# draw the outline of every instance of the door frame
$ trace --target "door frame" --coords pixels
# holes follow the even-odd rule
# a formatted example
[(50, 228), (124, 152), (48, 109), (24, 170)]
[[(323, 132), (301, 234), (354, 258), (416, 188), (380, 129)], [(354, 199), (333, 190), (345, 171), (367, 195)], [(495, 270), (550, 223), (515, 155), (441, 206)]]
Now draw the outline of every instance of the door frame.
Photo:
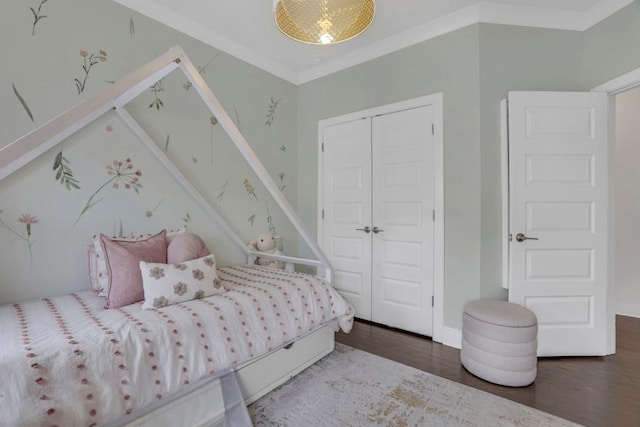
[(319, 245), (324, 248), (323, 235), (324, 227), (322, 215), (322, 211), (324, 204), (324, 159), (322, 154), (323, 130), (326, 127), (363, 118), (392, 113), (424, 106), (433, 106), (434, 141), (434, 208), (435, 212), (434, 231), (434, 260), (433, 295), (434, 299), (432, 340), (436, 342), (442, 342), (443, 338), (444, 318), (444, 153), (443, 110), (443, 96), (441, 92), (407, 100), (320, 120), (318, 124), (318, 186), (317, 233)]
[(607, 345), (610, 352), (615, 353), (616, 344), (615, 323), (616, 312), (615, 285), (615, 143), (616, 129), (615, 120), (616, 116), (615, 103), (615, 95), (638, 86), (640, 86), (640, 67), (629, 72), (619, 76), (591, 89), (591, 92), (605, 92), (608, 96), (608, 113), (609, 133), (608, 137), (609, 151), (608, 179), (609, 181), (608, 197), (609, 203), (609, 213), (611, 220), (609, 223), (609, 257), (608, 261), (610, 266), (609, 271), (609, 285), (607, 290), (608, 310), (608, 341)]

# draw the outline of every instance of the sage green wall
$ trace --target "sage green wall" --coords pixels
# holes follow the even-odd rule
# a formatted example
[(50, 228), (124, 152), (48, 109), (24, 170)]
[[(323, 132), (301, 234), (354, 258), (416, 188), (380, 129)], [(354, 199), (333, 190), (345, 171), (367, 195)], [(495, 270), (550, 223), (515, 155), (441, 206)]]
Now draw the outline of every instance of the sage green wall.
[[(0, 76), (0, 148), (93, 95), (177, 44), (181, 45), (266, 166), (292, 204), (296, 205), (297, 187), (297, 90), (296, 86), (130, 10), (110, 0), (79, 1), (69, 0), (0, 1), (0, 35), (3, 57)], [(69, 292), (88, 288), (84, 247), (95, 233), (130, 235), (185, 225), (202, 236), (221, 264), (246, 262), (246, 258), (148, 152), (114, 113), (110, 113), (0, 182), (0, 303)], [(193, 89), (185, 85), (186, 79), (178, 70), (161, 81), (156, 97), (149, 89), (126, 107), (167, 155), (247, 241), (269, 230), (268, 216), (285, 241), (285, 252), (296, 255), (297, 235), (218, 125), (211, 125), (211, 115)], [(61, 184), (52, 167), (61, 149), (79, 189)], [(116, 176), (104, 167), (120, 160), (126, 168), (128, 157), (133, 167), (122, 173), (141, 171), (140, 188), (131, 185), (134, 175), (109, 182)], [(79, 94), (74, 79), (84, 80), (83, 65), (94, 55), (83, 92)], [(31, 7), (43, 17), (35, 25)]]
[(308, 83), (300, 85), (298, 98), (299, 142), (298, 150), (300, 175), (299, 180), (299, 212), (312, 231), (316, 229), (317, 202), (318, 120), (434, 93), (442, 92), (444, 97), (445, 217), (445, 325), (459, 328), (463, 303), (478, 297), (480, 288), (481, 188), (478, 79), (479, 75), (478, 41), (479, 25), (473, 25)]
[(630, 71), (640, 68), (640, 0), (637, 0), (584, 32), (584, 77), (585, 89), (589, 90)]

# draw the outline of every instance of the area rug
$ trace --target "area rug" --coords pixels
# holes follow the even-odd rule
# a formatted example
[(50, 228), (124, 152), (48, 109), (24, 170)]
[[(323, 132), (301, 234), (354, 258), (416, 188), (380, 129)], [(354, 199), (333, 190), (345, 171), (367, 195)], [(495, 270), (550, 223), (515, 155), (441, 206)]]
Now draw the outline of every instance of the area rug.
[(255, 426), (293, 426), (297, 427), (338, 426), (482, 426), (578, 426), (566, 420), (500, 397), (337, 343), (335, 351), (284, 384), (249, 406), (249, 412)]

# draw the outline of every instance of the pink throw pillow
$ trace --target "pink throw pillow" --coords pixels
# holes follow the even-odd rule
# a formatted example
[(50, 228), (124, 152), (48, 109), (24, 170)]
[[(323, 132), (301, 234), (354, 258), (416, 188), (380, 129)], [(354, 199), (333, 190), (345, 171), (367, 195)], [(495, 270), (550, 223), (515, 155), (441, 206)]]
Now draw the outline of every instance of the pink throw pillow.
[(198, 235), (191, 233), (186, 233), (175, 236), (169, 244), (167, 250), (167, 264), (179, 264), (184, 262), (201, 258), (210, 254), (210, 252), (203, 241)]
[(139, 265), (140, 261), (159, 263), (166, 263), (167, 257), (166, 230), (162, 230), (161, 232), (144, 240), (130, 241), (111, 239), (101, 234), (100, 238), (106, 261), (107, 270), (109, 278), (109, 291), (107, 297), (107, 308), (117, 308), (143, 300), (144, 294), (141, 272)]

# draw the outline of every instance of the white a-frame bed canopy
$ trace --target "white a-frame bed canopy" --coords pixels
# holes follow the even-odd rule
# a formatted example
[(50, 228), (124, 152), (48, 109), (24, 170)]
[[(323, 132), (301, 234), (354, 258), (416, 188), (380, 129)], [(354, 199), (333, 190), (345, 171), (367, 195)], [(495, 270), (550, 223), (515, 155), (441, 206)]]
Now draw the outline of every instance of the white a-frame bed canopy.
[[(22, 137), (0, 150), (0, 181), (47, 151), (109, 111), (114, 110), (123, 121), (175, 179), (215, 221), (229, 237), (247, 255), (249, 262), (253, 263), (258, 256), (284, 262), (289, 265), (300, 264), (315, 267), (324, 272), (324, 278), (332, 284), (333, 270), (328, 259), (318, 244), (305, 229), (295, 211), (283, 195), (255, 153), (181, 47), (175, 46), (165, 53), (116, 82), (96, 95), (88, 99)], [(124, 107), (131, 101), (158, 81), (176, 69), (180, 69), (191, 83), (207, 107), (216, 118), (249, 165), (317, 258), (309, 259), (260, 253), (252, 251), (180, 171), (129, 113)]]

